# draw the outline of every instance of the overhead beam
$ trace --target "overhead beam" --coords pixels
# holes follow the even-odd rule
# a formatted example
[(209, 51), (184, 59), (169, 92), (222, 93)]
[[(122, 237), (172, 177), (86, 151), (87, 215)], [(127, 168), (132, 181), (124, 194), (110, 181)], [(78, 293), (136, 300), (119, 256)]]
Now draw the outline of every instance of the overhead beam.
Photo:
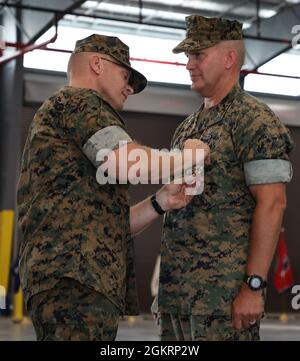
[[(6, 4), (6, 6), (11, 7), (18, 8), (24, 10), (39, 11), (47, 13), (53, 13), (55, 12), (58, 16), (63, 15), (72, 14), (80, 16), (85, 16), (93, 18), (95, 16), (92, 14), (86, 14), (84, 10), (78, 6), (74, 7), (74, 10), (77, 8), (76, 12), (65, 10), (52, 9), (48, 7), (28, 5), (14, 4)], [(209, 17), (216, 16), (218, 15), (218, 11), (201, 10), (193, 8), (184, 7), (176, 6), (165, 6), (161, 4), (157, 4), (153, 7), (147, 6), (144, 3), (143, 8), (165, 11), (171, 11), (177, 13), (187, 13), (187, 15), (194, 14), (199, 14), (201, 11), (201, 15)], [(121, 0), (111, 0), (109, 3), (119, 5), (128, 5), (128, 2)], [(235, 14), (231, 15), (240, 21), (244, 21), (250, 16), (242, 16)], [(107, 17), (109, 13), (101, 10), (93, 10), (93, 14), (105, 13)], [(109, 19), (116, 19), (116, 14), (110, 12), (111, 16), (110, 15)], [(137, 7), (139, 6), (137, 2), (133, 3)], [(82, 0), (81, 3), (85, 3)]]
[[(55, 10), (41, 7), (24, 5), (15, 5), (11, 4), (8, 6), (14, 7), (18, 9), (25, 10), (29, 10), (33, 11), (53, 13), (56, 16), (61, 18), (65, 15), (71, 15), (90, 18), (99, 19), (111, 20), (115, 20), (117, 19), (98, 15), (88, 14), (83, 13), (85, 12), (73, 11), (69, 11)], [(249, 35), (245, 34), (244, 38), (253, 40), (282, 43), (286, 44), (289, 43), (289, 39), (285, 39), (270, 37), (258, 37), (254, 35), (250, 34)], [(169, 28), (185, 29), (185, 25), (178, 26), (155, 24), (156, 25)], [(137, 24), (141, 23), (137, 20), (128, 20), (127, 15), (125, 20), (117, 20), (118, 21)], [(146, 23), (146, 22), (142, 24), (149, 25), (155, 25), (151, 23)]]
[[(300, 4), (297, 5), (287, 6), (275, 16), (269, 19), (265, 19), (260, 25), (261, 34), (263, 35), (261, 39), (266, 41), (266, 46), (262, 43), (253, 44), (250, 40), (254, 40), (257, 33), (256, 24), (252, 27), (244, 32), (247, 46), (247, 38), (251, 43), (250, 47), (251, 57), (255, 63), (252, 69), (256, 70), (268, 62), (280, 55), (292, 49), (292, 39), (294, 35), (291, 32), (292, 27), (299, 22)], [(274, 34), (283, 36), (286, 39), (280, 45), (280, 41), (275, 47), (269, 47), (270, 37), (274, 38)]]
[[(67, 12), (71, 12), (81, 6), (85, 1), (86, 0), (77, 0), (71, 5), (66, 8), (66, 9), (59, 12), (55, 12), (55, 20), (56, 23), (64, 17)], [(32, 44), (38, 39), (48, 30), (53, 26), (53, 21), (54, 19), (52, 19), (46, 23), (29, 41), (28, 44)], [(53, 14), (53, 9), (52, 12)]]

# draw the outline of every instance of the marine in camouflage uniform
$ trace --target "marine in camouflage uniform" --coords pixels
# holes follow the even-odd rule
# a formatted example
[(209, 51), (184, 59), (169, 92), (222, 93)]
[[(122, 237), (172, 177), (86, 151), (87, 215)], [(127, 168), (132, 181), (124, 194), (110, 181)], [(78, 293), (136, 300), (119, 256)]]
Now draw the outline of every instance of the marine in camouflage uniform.
[[(128, 186), (119, 184), (115, 185), (107, 184), (100, 186), (95, 179), (97, 163), (95, 159), (96, 152), (102, 148), (116, 149), (120, 140), (130, 141), (123, 121), (117, 112), (96, 90), (69, 86), (65, 86), (46, 101), (37, 112), (30, 127), (22, 161), (18, 192), (19, 225), (23, 234), (23, 240), (20, 251), (20, 277), (26, 303), (33, 316), (33, 321), (39, 340), (51, 340), (92, 339), (105, 340), (114, 339), (120, 314), (136, 314), (138, 310), (137, 305), (133, 259), (133, 243), (130, 232)], [(146, 78), (130, 67), (128, 47), (117, 38), (93, 35), (87, 38), (77, 41), (74, 53), (85, 52), (97, 52), (109, 55), (120, 64), (130, 70), (131, 77), (129, 81), (135, 93), (140, 91), (146, 86)]]
[[(256, 184), (285, 183), (290, 181), (292, 173), (288, 155), (293, 147), (289, 132), (267, 105), (245, 92), (236, 84), (225, 97), (215, 106), (208, 108), (202, 106), (199, 110), (192, 114), (177, 128), (172, 141), (172, 148), (182, 148), (186, 138), (199, 138), (211, 147), (211, 164), (205, 167), (204, 192), (194, 198), (186, 208), (167, 212), (164, 222), (162, 239), (160, 281), (158, 297), (158, 309), (153, 304), (153, 310), (160, 313), (160, 335), (162, 340), (259, 340), (259, 321), (250, 327), (238, 330), (233, 328), (231, 312), (232, 303), (240, 290), (246, 270), (249, 248), (249, 242), (251, 223), (256, 204), (249, 187)], [(193, 53), (205, 48), (213, 46), (224, 40), (242, 40), (241, 23), (224, 19), (207, 19), (201, 16), (194, 15), (186, 18), (187, 24), (187, 38), (172, 51), (176, 53), (184, 51)]]

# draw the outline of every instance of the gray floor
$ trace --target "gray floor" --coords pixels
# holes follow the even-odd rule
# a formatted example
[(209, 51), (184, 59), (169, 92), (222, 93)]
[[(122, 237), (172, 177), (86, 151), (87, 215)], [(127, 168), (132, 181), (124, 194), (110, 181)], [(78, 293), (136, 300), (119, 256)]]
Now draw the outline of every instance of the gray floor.
[[(150, 316), (142, 316), (140, 317), (130, 317), (125, 319), (120, 322), (119, 330), (117, 340), (122, 341), (130, 341), (134, 340), (139, 341), (158, 341), (157, 329)], [(267, 319), (262, 322), (261, 333), (262, 340), (279, 341), (300, 341), (300, 320), (295, 318), (284, 322), (280, 321), (277, 319)], [(27, 319), (20, 323), (14, 323), (10, 318), (0, 317), (0, 341), (13, 340), (17, 341), (20, 340), (35, 340), (35, 336), (33, 328), (30, 321)]]

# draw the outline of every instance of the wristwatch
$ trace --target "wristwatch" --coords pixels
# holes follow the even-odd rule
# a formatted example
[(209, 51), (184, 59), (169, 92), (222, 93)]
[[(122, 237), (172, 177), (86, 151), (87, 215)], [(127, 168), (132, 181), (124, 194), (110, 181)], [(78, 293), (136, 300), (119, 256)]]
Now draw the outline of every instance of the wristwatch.
[(267, 282), (260, 276), (255, 274), (251, 275), (247, 275), (247, 273), (244, 278), (244, 281), (251, 290), (254, 291), (262, 290), (267, 287)]
[(166, 213), (166, 211), (162, 209), (158, 202), (157, 202), (156, 198), (156, 194), (153, 194), (150, 199), (152, 205), (155, 211), (160, 215), (162, 215)]

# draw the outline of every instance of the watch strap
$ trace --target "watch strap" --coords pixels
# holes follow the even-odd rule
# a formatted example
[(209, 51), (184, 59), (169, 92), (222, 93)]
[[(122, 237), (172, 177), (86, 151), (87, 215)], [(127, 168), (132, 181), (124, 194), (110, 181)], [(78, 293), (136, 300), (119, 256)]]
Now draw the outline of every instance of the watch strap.
[(167, 211), (163, 210), (159, 204), (156, 199), (156, 194), (153, 194), (150, 199), (152, 205), (155, 211), (160, 215), (164, 215), (166, 212)]
[(267, 287), (267, 283), (266, 280), (264, 280), (261, 276), (254, 274), (251, 275), (245, 274), (244, 278), (244, 282), (252, 289), (250, 286), (250, 279), (255, 277), (261, 280), (261, 284), (259, 288), (258, 289), (258, 290), (263, 289)]

